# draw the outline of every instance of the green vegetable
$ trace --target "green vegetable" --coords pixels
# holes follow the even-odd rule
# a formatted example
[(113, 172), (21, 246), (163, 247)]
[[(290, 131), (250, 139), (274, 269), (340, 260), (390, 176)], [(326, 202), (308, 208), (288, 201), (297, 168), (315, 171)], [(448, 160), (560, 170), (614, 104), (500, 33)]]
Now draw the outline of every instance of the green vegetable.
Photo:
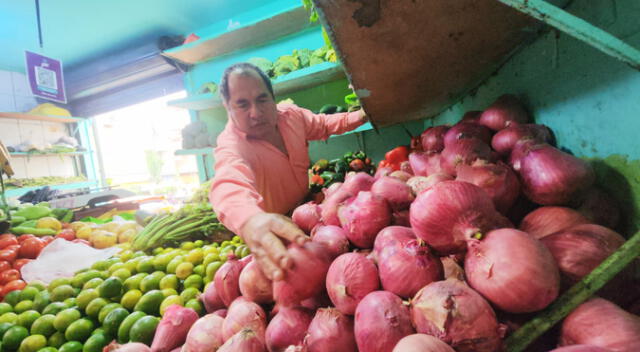
[(266, 74), (271, 77), (273, 73), (274, 63), (269, 60), (265, 58), (258, 57), (254, 57), (247, 60), (247, 62), (252, 64), (256, 66)]
[(297, 58), (291, 55), (285, 55), (278, 58), (275, 62), (273, 71), (274, 77), (278, 77), (294, 71), (300, 68), (300, 64)]
[(299, 64), (299, 68), (303, 68), (311, 66), (310, 65), (310, 59), (312, 55), (312, 51), (308, 49), (304, 48), (306, 49), (299, 49), (293, 50), (293, 52), (292, 56), (298, 60)]
[(16, 226), (14, 225), (18, 225), (26, 221), (26, 218), (21, 216), (17, 216), (13, 215), (11, 219), (11, 225)]
[(31, 227), (17, 226), (19, 227), (14, 227), (10, 229), (10, 232), (17, 235), (28, 234), (32, 234), (38, 236), (54, 236), (58, 233), (55, 230), (46, 228), (35, 228)]
[(327, 105), (322, 106), (318, 112), (321, 114), (331, 114), (335, 113), (338, 107), (339, 106), (329, 104), (325, 104)]
[(65, 215), (61, 220), (63, 222), (71, 222), (73, 221), (74, 213), (73, 211), (69, 209), (67, 213)]
[(35, 206), (28, 206), (19, 210), (15, 214), (15, 216), (19, 216), (24, 217), (28, 220), (35, 220), (51, 215), (51, 209), (44, 206), (37, 205)]
[(37, 221), (35, 220), (29, 220), (20, 224), (21, 227), (31, 227), (35, 228), (37, 224)]

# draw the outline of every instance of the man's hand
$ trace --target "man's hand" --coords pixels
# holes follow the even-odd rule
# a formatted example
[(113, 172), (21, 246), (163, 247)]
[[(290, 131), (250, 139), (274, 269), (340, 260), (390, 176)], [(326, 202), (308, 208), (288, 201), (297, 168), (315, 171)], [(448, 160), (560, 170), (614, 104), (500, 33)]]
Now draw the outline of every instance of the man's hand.
[(293, 263), (291, 259), (288, 257), (286, 248), (281, 239), (282, 238), (301, 245), (305, 243), (308, 239), (304, 232), (288, 218), (282, 215), (273, 213), (259, 213), (250, 218), (243, 226), (241, 230), (241, 234), (259, 265), (265, 275), (272, 280), (281, 280), (284, 276), (284, 270), (290, 268)]

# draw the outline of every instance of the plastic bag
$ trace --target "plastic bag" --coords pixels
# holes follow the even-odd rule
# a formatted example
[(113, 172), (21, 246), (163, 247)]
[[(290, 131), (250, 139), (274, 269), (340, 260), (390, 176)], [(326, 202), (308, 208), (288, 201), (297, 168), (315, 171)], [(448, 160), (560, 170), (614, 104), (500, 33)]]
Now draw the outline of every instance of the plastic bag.
[(103, 249), (96, 249), (81, 243), (75, 243), (62, 239), (56, 239), (44, 248), (36, 260), (31, 261), (22, 267), (21, 272), (23, 280), (28, 283), (37, 280), (49, 284), (53, 279), (64, 277), (73, 277), (76, 272), (82, 269), (90, 267), (95, 262), (109, 258), (121, 251), (121, 248), (114, 247)]

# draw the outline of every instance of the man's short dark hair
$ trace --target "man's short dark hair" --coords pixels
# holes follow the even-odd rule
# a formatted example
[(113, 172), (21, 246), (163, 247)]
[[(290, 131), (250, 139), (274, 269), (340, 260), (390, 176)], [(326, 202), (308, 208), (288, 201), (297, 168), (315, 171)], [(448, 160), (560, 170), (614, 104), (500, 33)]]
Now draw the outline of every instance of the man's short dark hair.
[(225, 69), (222, 78), (220, 85), (220, 93), (225, 102), (229, 101), (229, 90), (228, 81), (229, 75), (233, 72), (243, 73), (252, 70), (259, 74), (269, 91), (273, 99), (275, 100), (275, 97), (270, 79), (261, 69), (254, 65), (250, 63), (243, 62), (234, 64)]

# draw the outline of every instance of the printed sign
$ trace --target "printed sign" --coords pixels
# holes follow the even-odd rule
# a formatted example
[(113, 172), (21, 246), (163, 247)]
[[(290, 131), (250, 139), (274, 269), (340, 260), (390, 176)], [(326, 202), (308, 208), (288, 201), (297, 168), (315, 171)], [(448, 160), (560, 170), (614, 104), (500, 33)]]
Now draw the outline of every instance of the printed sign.
[(66, 97), (64, 87), (64, 81), (61, 61), (43, 56), (29, 51), (25, 51), (26, 59), (26, 69), (29, 83), (33, 95), (41, 98), (66, 104)]

